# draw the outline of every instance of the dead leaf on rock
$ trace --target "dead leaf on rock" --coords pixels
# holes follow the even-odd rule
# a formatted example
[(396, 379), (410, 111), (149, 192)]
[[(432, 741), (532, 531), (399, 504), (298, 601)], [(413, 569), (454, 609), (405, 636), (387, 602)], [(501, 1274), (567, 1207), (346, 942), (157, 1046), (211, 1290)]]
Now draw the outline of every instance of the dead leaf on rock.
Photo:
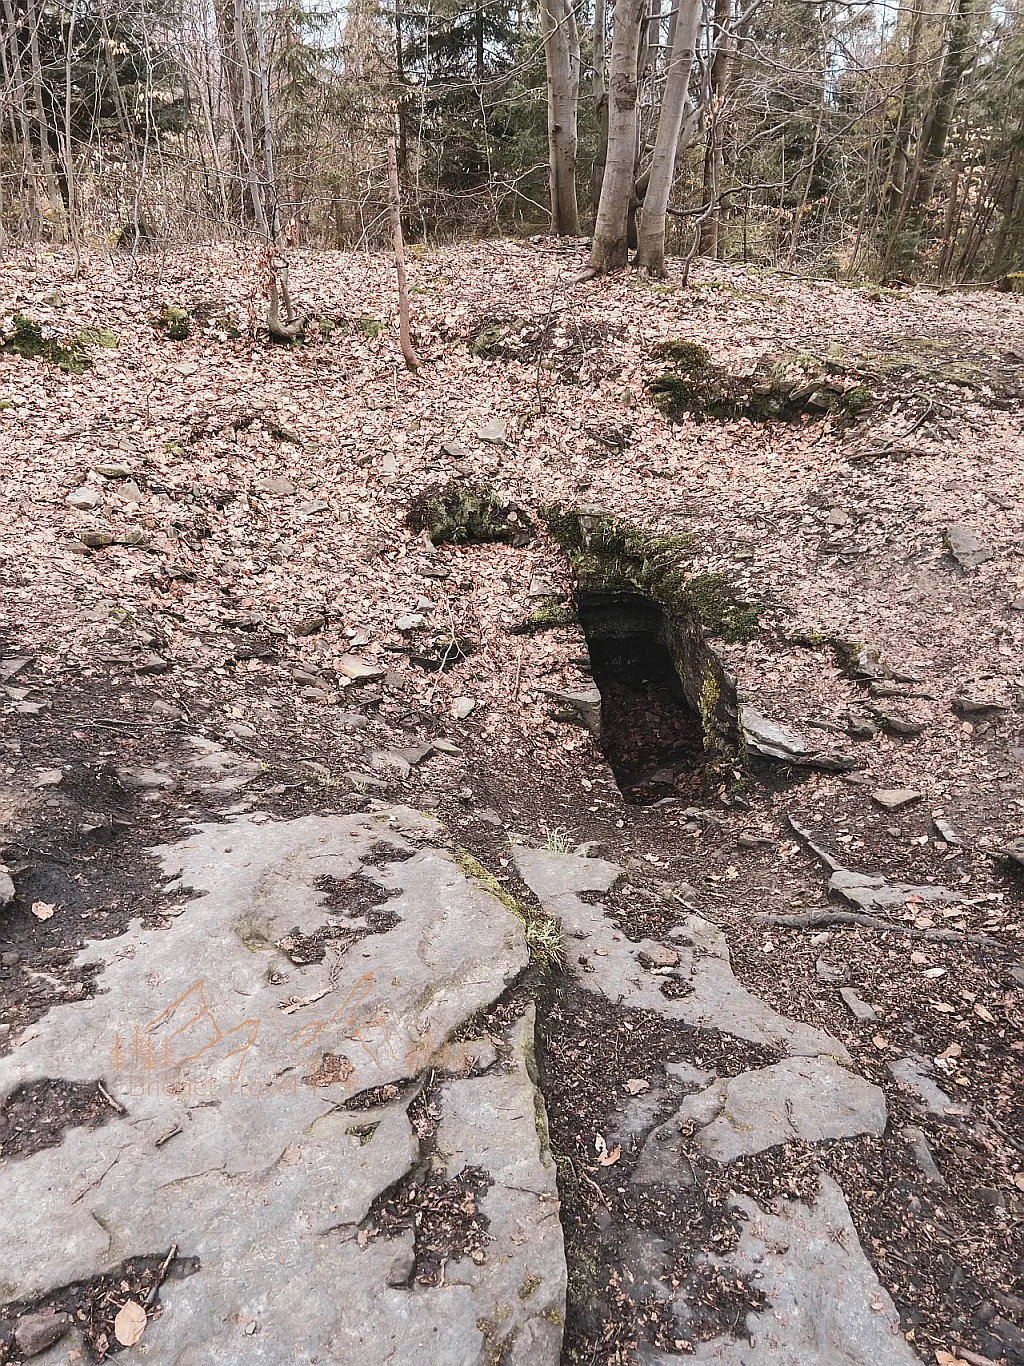
[(624, 1084), (624, 1089), (631, 1095), (637, 1095), (650, 1089), (650, 1081), (643, 1079), (634, 1078), (627, 1080)]
[(961, 1045), (954, 1042), (949, 1045), (943, 1052), (938, 1055), (938, 1059), (944, 1059), (957, 1058), (961, 1056), (963, 1051)]
[(298, 1146), (290, 1145), (284, 1151), (282, 1155), (282, 1160), (288, 1165), (294, 1165), (298, 1164), (301, 1158), (301, 1150)]
[(615, 1164), (619, 1161), (621, 1154), (621, 1146), (617, 1144), (614, 1148), (598, 1157), (598, 1163), (602, 1166), (610, 1166)]
[(935, 1356), (937, 1366), (968, 1366), (968, 1363), (959, 1357), (946, 1351), (941, 1349), (936, 1349)]
[(114, 1321), (114, 1334), (117, 1340), (122, 1346), (129, 1347), (134, 1346), (141, 1338), (147, 1325), (147, 1316), (143, 1307), (134, 1301), (129, 1300), (120, 1309)]
[(40, 901), (32, 903), (31, 910), (32, 914), (38, 919), (42, 921), (50, 919), (55, 913), (55, 905)]

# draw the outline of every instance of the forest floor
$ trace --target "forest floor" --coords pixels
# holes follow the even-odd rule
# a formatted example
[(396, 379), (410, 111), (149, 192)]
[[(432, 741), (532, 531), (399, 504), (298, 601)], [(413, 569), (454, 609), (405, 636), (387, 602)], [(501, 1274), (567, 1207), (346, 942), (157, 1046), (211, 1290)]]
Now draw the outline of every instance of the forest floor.
[[(689, 1233), (691, 1254), (720, 1246), (711, 1216), (738, 1188), (772, 1211), (779, 1196), (813, 1203), (823, 1172), (838, 1181), (866, 1256), (895, 1304), (904, 1339), (925, 1362), (1024, 1361), (1023, 967), (1024, 669), (1024, 299), (990, 291), (884, 290), (706, 263), (656, 284), (631, 275), (577, 285), (583, 251), (547, 241), (502, 241), (412, 253), (409, 269), (420, 373), (404, 370), (394, 331), (393, 264), (385, 255), (294, 253), (291, 289), (329, 334), (309, 345), (275, 346), (259, 335), (262, 275), (250, 249), (229, 244), (128, 261), (94, 256), (75, 279), (68, 256), (38, 252), (0, 262), (2, 304), (68, 337), (94, 326), (115, 334), (83, 373), (0, 354), (0, 821), (17, 895), (4, 915), (0, 992), (7, 1053), (61, 1002), (89, 999), (94, 977), (75, 960), (81, 945), (166, 921), (149, 850), (196, 821), (256, 809), (279, 819), (397, 802), (438, 815), (456, 840), (528, 905), (545, 901), (515, 862), (517, 846), (597, 853), (626, 874), (603, 904), (628, 941), (660, 940), (694, 911), (724, 931), (737, 980), (780, 1015), (827, 1032), (887, 1101), (885, 1132), (775, 1146), (724, 1172), (702, 1158), (705, 1211), (651, 1215), (622, 1176), (644, 1136), (604, 1163), (631, 1084), (672, 1054), (729, 1076), (779, 1057), (702, 1028), (700, 1050), (679, 1051), (681, 1025), (594, 993), (574, 969), (540, 984), (541, 1066), (570, 1264), (565, 1362), (662, 1361), (746, 1330), (750, 1285), (704, 1271), (704, 1307), (684, 1334), (656, 1290), (637, 1292), (635, 1229)], [(692, 537), (691, 573), (725, 573), (742, 599), (762, 605), (749, 643), (714, 643), (748, 703), (807, 742), (842, 751), (857, 767), (834, 774), (781, 764), (751, 780), (739, 798), (680, 778), (677, 799), (649, 807), (625, 801), (591, 735), (554, 717), (548, 691), (592, 687), (579, 626), (516, 634), (546, 587), (572, 598), (573, 578), (538, 509), (600, 508), (639, 528)], [(668, 421), (650, 400), (659, 342), (693, 340), (736, 375), (785, 353), (872, 388), (876, 405), (856, 422)], [(405, 526), (413, 496), (447, 480), (489, 481), (533, 523), (527, 544), (429, 545)], [(900, 911), (903, 933), (854, 924), (777, 925), (766, 914), (831, 915), (827, 870), (793, 831), (792, 819), (853, 870), (961, 895), (937, 909), (914, 893)], [(68, 1093), (31, 1117), (37, 1131), (95, 1120), (96, 1093)], [(876, 645), (889, 671), (859, 682), (840, 666), (832, 639)], [(153, 322), (169, 304), (193, 314), (192, 336), (173, 342)], [(38, 1144), (6, 1107), (1, 1162)], [(465, 642), (465, 658), (444, 671), (422, 666), (444, 634)], [(950, 527), (974, 534), (975, 565), (951, 556)], [(217, 793), (194, 775), (203, 758), (226, 783)], [(650, 1112), (648, 1130), (680, 1104), (670, 1091)], [(345, 674), (352, 653), (373, 667), (364, 681)], [(840, 986), (868, 1009), (856, 1017)]]

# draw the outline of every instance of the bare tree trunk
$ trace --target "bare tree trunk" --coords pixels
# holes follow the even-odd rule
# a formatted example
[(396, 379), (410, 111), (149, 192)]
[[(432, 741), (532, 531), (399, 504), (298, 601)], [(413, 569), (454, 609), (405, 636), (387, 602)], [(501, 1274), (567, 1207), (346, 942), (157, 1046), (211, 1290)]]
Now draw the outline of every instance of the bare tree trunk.
[(641, 218), (637, 262), (650, 275), (659, 277), (664, 274), (665, 241), (668, 205), (688, 100), (688, 90), (703, 7), (700, 0), (680, 0), (657, 128), (655, 144)]
[(606, 39), (606, 0), (594, 0), (594, 20), (592, 54), (593, 79), (592, 90), (597, 128), (597, 143), (591, 177), (591, 195), (595, 207), (599, 198), (607, 155), (608, 127), (607, 62)]
[(63, 204), (54, 173), (50, 141), (50, 132), (43, 97), (43, 74), (38, 39), (39, 13), (36, 0), (28, 0), (26, 15), (31, 63), (33, 100), (38, 128), (39, 149), (45, 187), (50, 206), (51, 221), (58, 225), (63, 214)]
[(635, 177), (637, 125), (637, 64), (640, 33), (645, 11), (645, 0), (616, 0), (613, 16), (613, 35), (610, 62), (608, 148), (592, 248), (588, 264), (590, 275), (608, 272), (626, 266), (628, 258), (628, 218)]
[(969, 65), (971, 53), (971, 0), (955, 0), (951, 21), (949, 40), (944, 54), (933, 105), (927, 117), (922, 135), (917, 175), (912, 197), (912, 205), (919, 210), (923, 209), (931, 198), (945, 149), (960, 82)]
[(576, 236), (580, 232), (576, 187), (577, 121), (580, 69), (579, 37), (571, 0), (541, 0), (541, 21), (545, 52), (547, 79), (547, 103), (551, 232), (556, 235)]
[[(40, 187), (31, 137), (27, 92), (28, 87), (22, 67), (21, 55), (17, 41), (17, 32), (12, 0), (4, 0), (4, 9), (8, 30), (8, 45), (3, 47), (3, 68), (5, 85), (11, 92), (9, 115), (14, 139), (20, 134), (22, 161), (19, 182), (19, 221), (31, 241), (40, 235), (41, 219), (39, 207)], [(11, 63), (8, 67), (8, 50)]]
[(244, 0), (234, 0), (234, 42), (241, 75), (241, 100), (240, 107), (242, 142), (247, 182), (256, 225), (264, 239), (269, 245), (271, 236), (257, 171), (252, 116), (252, 75), (244, 29)]
[(389, 209), (394, 246), (399, 304), (400, 330), (400, 345), (403, 358), (408, 369), (413, 372), (417, 371), (421, 364), (411, 339), (411, 311), (404, 255), (404, 247), (401, 218), (401, 205), (398, 172), (396, 137), (393, 133), (388, 142), (389, 198)]
[(63, 153), (65, 181), (67, 188), (67, 219), (70, 238), (73, 245), (75, 264), (74, 274), (77, 279), (81, 271), (81, 254), (77, 200), (77, 185), (71, 135), (72, 125), (72, 58), (77, 20), (77, 0), (72, 0), (70, 20), (65, 33), (65, 79), (64, 102)]
[(725, 126), (723, 114), (730, 64), (730, 45), (728, 27), (732, 9), (732, 0), (715, 0), (713, 24), (713, 55), (710, 74), (710, 104), (704, 170), (703, 202), (712, 206), (709, 215), (701, 225), (699, 251), (704, 255), (717, 259), (721, 210), (719, 201), (724, 165), (724, 146)]

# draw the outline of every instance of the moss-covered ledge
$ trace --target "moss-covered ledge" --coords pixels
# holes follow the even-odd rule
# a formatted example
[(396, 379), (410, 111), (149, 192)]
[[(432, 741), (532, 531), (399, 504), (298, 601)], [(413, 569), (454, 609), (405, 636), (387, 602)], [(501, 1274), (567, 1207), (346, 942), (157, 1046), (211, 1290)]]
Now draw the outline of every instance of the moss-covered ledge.
[(758, 633), (759, 604), (742, 601), (723, 574), (691, 574), (694, 541), (687, 535), (664, 536), (633, 526), (606, 512), (553, 507), (540, 510), (552, 536), (570, 562), (576, 581), (577, 601), (586, 596), (601, 600), (602, 631), (608, 636), (617, 633), (616, 604), (625, 616), (645, 602), (661, 610), (661, 639), (671, 655), (688, 703), (700, 714), (705, 752), (710, 765), (719, 768), (739, 761), (742, 749), (735, 681), (709, 640), (716, 638), (732, 643), (752, 640)]

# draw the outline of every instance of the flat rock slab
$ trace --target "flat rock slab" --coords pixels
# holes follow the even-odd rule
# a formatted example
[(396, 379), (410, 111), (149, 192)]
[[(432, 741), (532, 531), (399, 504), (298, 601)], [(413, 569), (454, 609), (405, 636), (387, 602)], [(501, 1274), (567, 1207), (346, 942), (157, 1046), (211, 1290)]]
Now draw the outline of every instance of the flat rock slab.
[(692, 989), (686, 996), (667, 998), (659, 986), (670, 978), (647, 971), (642, 959), (655, 960), (664, 947), (652, 940), (628, 941), (605, 916), (603, 906), (582, 901), (579, 892), (607, 892), (622, 874), (620, 866), (604, 860), (517, 846), (513, 851), (520, 874), (548, 912), (558, 919), (567, 935), (580, 942), (569, 955), (572, 962), (582, 955), (593, 970), (580, 974), (580, 985), (626, 1007), (645, 1009), (688, 1024), (716, 1030), (795, 1055), (811, 1056), (826, 1055), (848, 1063), (850, 1057), (844, 1045), (821, 1029), (784, 1017), (743, 987), (732, 972), (726, 938), (718, 928), (698, 915), (690, 914), (669, 936), (679, 953), (679, 966), (670, 972)]
[(946, 546), (952, 556), (963, 570), (972, 570), (993, 558), (994, 551), (982, 542), (971, 529), (961, 525), (954, 525), (947, 529), (944, 536)]
[(963, 905), (967, 897), (955, 890), (932, 884), (909, 884), (892, 882), (880, 875), (863, 874), (839, 868), (830, 875), (829, 890), (857, 909), (870, 913), (900, 910), (910, 902), (929, 904)]
[[(192, 900), (169, 903), (170, 929), (141, 929), (86, 947), (77, 962), (103, 961), (94, 998), (58, 1006), (26, 1031), (0, 1065), (0, 1096), (42, 1078), (101, 1079), (128, 1112), (97, 1129), (72, 1128), (60, 1146), (0, 1164), (0, 1195), (8, 1231), (0, 1252), (3, 1298), (32, 1300), (74, 1280), (106, 1271), (127, 1256), (172, 1246), (201, 1261), (199, 1273), (163, 1287), (164, 1313), (145, 1332), (148, 1350), (159, 1363), (256, 1361), (269, 1364), (334, 1360), (367, 1366), (424, 1366), (441, 1360), (485, 1366), (500, 1345), (510, 1361), (557, 1363), (564, 1306), (564, 1264), (542, 1102), (528, 1071), (533, 1019), (526, 1016), (491, 1072), (443, 1081), (432, 1105), (440, 1116), (431, 1159), (452, 1174), (472, 1165), (492, 1182), (480, 1199), (492, 1239), (483, 1264), (453, 1259), (442, 1287), (394, 1283), (401, 1239), (357, 1237), (377, 1197), (411, 1172), (424, 1153), (406, 1111), (428, 1066), (461, 1073), (468, 1069), (451, 1032), (498, 997), (529, 961), (523, 926), (496, 898), (464, 874), (447, 848), (438, 823), (403, 807), (366, 814), (274, 821), (260, 814), (197, 827), (191, 837), (156, 851), (175, 893), (193, 892)], [(324, 952), (321, 962), (305, 962), (295, 944), (315, 937)], [(542, 1279), (532, 1296), (517, 1295), (531, 1274)]]
[(750, 1198), (735, 1195), (730, 1202), (742, 1217), (738, 1247), (727, 1261), (713, 1260), (712, 1264), (742, 1272), (768, 1298), (769, 1308), (747, 1316), (745, 1338), (718, 1338), (698, 1344), (692, 1354), (648, 1353), (647, 1366), (671, 1366), (675, 1363), (703, 1366), (919, 1366), (919, 1359), (903, 1336), (895, 1306), (863, 1253), (842, 1190), (831, 1177), (821, 1174), (819, 1195), (812, 1207), (796, 1201), (783, 1205), (780, 1214), (768, 1214)]
[(730, 1162), (797, 1139), (810, 1142), (868, 1133), (878, 1135), (884, 1131), (888, 1117), (884, 1094), (878, 1087), (842, 1067), (829, 1057), (789, 1058), (766, 1068), (747, 1071), (716, 1082), (705, 1090), (687, 1098), (676, 1113), (675, 1123), (698, 1125), (697, 1141), (703, 1151), (718, 1162)]

